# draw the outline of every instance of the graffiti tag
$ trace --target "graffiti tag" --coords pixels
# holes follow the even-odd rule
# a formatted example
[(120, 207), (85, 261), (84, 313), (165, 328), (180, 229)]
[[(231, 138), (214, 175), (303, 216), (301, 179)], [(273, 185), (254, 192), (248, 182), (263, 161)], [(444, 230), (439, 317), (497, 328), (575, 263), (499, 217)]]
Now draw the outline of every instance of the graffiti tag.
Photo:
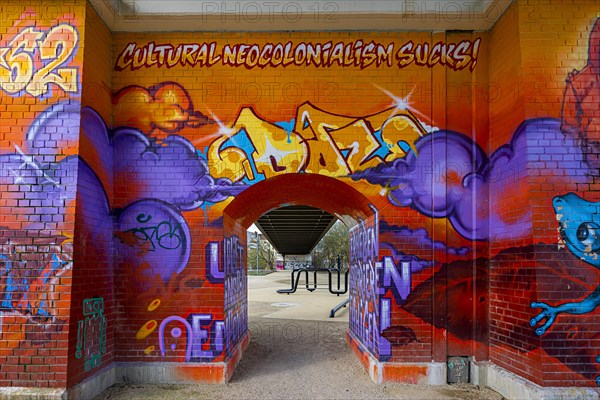
[(12, 96), (18, 97), (25, 93), (35, 97), (43, 96), (49, 91), (52, 84), (70, 93), (78, 92), (78, 69), (74, 67), (66, 67), (73, 57), (77, 49), (79, 36), (75, 28), (66, 24), (59, 24), (46, 32), (33, 27), (25, 28), (13, 37), (6, 47), (0, 48), (0, 89)]
[(102, 356), (106, 351), (106, 318), (104, 315), (104, 298), (97, 297), (83, 300), (83, 313), (85, 319), (78, 321), (78, 325), (77, 340), (75, 356), (78, 359), (84, 359), (84, 370), (88, 371), (100, 365), (102, 361)]
[[(182, 239), (177, 232), (181, 229), (179, 222), (172, 225), (170, 221), (162, 221), (159, 224), (133, 228), (124, 232), (131, 233), (137, 238), (143, 242), (148, 242), (150, 246), (149, 251), (155, 251), (157, 247), (168, 250), (174, 250), (180, 247), (182, 243)], [(148, 224), (152, 219), (153, 216), (141, 213), (136, 216), (136, 221), (141, 224)]]
[[(178, 350), (178, 343), (183, 341), (183, 348), (186, 362), (205, 362), (210, 361), (222, 354), (224, 347), (224, 322), (221, 320), (214, 320), (211, 314), (191, 314), (187, 319), (177, 316), (171, 316), (166, 318), (161, 322), (158, 333), (161, 356), (165, 357), (168, 351), (174, 351)], [(169, 324), (173, 327), (168, 331), (170, 335), (170, 340), (167, 340), (165, 333)], [(183, 324), (184, 330), (180, 329)]]
[(65, 241), (60, 245), (52, 244), (41, 248), (45, 250), (44, 260), (27, 260), (26, 244), (9, 243), (0, 245), (0, 317), (3, 313), (27, 318), (29, 324), (24, 324), (25, 337), (37, 345), (50, 340), (52, 334), (62, 330), (65, 321), (59, 318), (59, 311), (56, 307), (60, 294), (58, 288), (61, 277), (72, 268), (72, 241)]
[(297, 109), (295, 119), (289, 122), (271, 123), (261, 118), (250, 108), (243, 108), (234, 123), (229, 129), (234, 135), (224, 135), (213, 142), (209, 147), (207, 157), (211, 160), (210, 171), (212, 176), (227, 178), (234, 182), (243, 181), (247, 183), (255, 182), (281, 174), (303, 172), (320, 174), (330, 176), (344, 176), (382, 163), (406, 156), (411, 151), (416, 153), (415, 142), (427, 133), (422, 124), (410, 111), (391, 108), (370, 116), (356, 117), (333, 114), (322, 110), (309, 103), (304, 103)]

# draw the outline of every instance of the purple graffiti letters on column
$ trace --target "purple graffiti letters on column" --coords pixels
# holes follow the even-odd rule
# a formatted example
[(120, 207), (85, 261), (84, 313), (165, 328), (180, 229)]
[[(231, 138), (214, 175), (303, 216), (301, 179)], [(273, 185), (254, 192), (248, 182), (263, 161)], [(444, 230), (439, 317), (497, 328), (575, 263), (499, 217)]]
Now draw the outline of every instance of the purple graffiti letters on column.
[[(383, 332), (391, 326), (391, 299), (380, 298), (380, 324), (379, 331)], [(387, 339), (380, 335), (379, 340), (379, 351), (381, 356), (391, 356), (391, 343)]]
[(392, 257), (384, 257), (382, 262), (376, 263), (379, 276), (379, 283), (380, 285), (378, 291), (379, 295), (384, 295), (387, 290), (391, 289), (395, 300), (397, 304), (403, 304), (410, 293), (411, 289), (411, 261), (401, 261), (396, 266)]
[(187, 321), (191, 321), (192, 333), (192, 340), (191, 361), (210, 361), (222, 353), (223, 349), (224, 333), (224, 321), (213, 321), (212, 314), (192, 314)]
[(206, 265), (206, 274), (207, 278), (211, 283), (216, 284), (223, 283), (225, 276), (225, 272), (224, 268), (220, 269), (220, 247), (218, 242), (209, 242), (206, 247), (205, 261)]
[(225, 334), (228, 354), (231, 355), (233, 348), (243, 337), (246, 333), (248, 328), (247, 301), (247, 279), (243, 262), (243, 257), (244, 247), (236, 236), (224, 238), (223, 245), (224, 256), (223, 260), (225, 275), (224, 290), (225, 288), (225, 300), (224, 304), (225, 316)]
[[(164, 333), (166, 326), (169, 322), (176, 321), (181, 323), (185, 326), (186, 330), (186, 341), (185, 358), (186, 362), (190, 361), (192, 349), (192, 328), (190, 324), (184, 318), (177, 316), (171, 316), (164, 319), (160, 324), (158, 333), (159, 337), (159, 347), (163, 358), (166, 354), (165, 343), (165, 338)], [(178, 339), (182, 333), (180, 327), (176, 327), (171, 330), (171, 336)], [(171, 350), (175, 351), (177, 346), (173, 343), (170, 348)]]
[(350, 230), (349, 246), (350, 250), (350, 330), (355, 335), (359, 342), (363, 346), (376, 357), (380, 354), (379, 349), (379, 308), (377, 288), (377, 274), (375, 265), (378, 254), (378, 237), (377, 214), (369, 220), (361, 222)]
[(169, 331), (171, 338), (177, 341), (184, 340), (185, 346), (185, 362), (209, 362), (222, 354), (224, 345), (224, 321), (220, 320), (213, 320), (212, 314), (191, 314), (187, 319), (177, 316), (171, 316), (164, 319), (159, 326), (159, 346), (162, 357), (165, 357), (168, 350), (177, 351), (177, 343), (172, 343), (168, 347), (165, 335), (167, 324), (174, 322), (178, 322), (184, 325), (185, 333), (179, 326), (175, 326)]

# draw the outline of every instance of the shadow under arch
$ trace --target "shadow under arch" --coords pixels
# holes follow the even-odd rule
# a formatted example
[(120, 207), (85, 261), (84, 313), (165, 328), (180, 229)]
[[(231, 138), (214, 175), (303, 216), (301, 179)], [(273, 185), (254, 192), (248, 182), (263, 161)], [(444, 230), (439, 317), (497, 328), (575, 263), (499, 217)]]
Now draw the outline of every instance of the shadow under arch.
[[(362, 240), (358, 245), (372, 250), (370, 256), (372, 262), (377, 256), (378, 249), (377, 236), (378, 212), (365, 195), (341, 180), (334, 178), (316, 174), (295, 173), (276, 176), (253, 185), (235, 197), (223, 211), (223, 251), (224, 301), (223, 308), (225, 324), (225, 349), (228, 363), (226, 381), (232, 376), (236, 365), (249, 342), (248, 327), (248, 292), (246, 270), (247, 262), (245, 248), (247, 228), (266, 212), (280, 207), (292, 205), (302, 205), (315, 207), (324, 210), (337, 217), (353, 231), (361, 233)], [(375, 282), (371, 286), (373, 303), (376, 304)], [(365, 230), (368, 225), (372, 239), (367, 243)], [(378, 323), (375, 318), (372, 329), (377, 329)], [(350, 295), (353, 287), (351, 276), (350, 283)], [(375, 279), (373, 270), (371, 274), (373, 283)], [(350, 303), (349, 311), (354, 306)], [(373, 333), (372, 338), (379, 337)]]

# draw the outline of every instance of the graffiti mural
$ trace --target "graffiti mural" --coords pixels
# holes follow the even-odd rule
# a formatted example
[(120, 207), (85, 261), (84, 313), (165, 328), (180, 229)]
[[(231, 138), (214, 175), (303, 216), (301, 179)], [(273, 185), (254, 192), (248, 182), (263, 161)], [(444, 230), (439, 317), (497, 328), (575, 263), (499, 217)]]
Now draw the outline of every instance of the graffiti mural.
[(223, 259), (225, 275), (224, 290), (225, 294), (224, 303), (225, 323), (224, 327), (225, 331), (225, 338), (227, 346), (227, 351), (231, 352), (238, 343), (242, 340), (248, 329), (247, 288), (248, 281), (247, 281), (244, 255), (245, 250), (243, 244), (238, 237), (234, 236), (228, 238), (224, 238), (223, 247)]
[(379, 283), (375, 264), (378, 256), (378, 218), (376, 213), (370, 220), (363, 221), (349, 231), (350, 296), (350, 332), (355, 335), (370, 353), (378, 357), (380, 349), (380, 314), (378, 304), (378, 289)]
[[(116, 222), (117, 228), (114, 235), (119, 239), (118, 249), (123, 256), (135, 261), (139, 265), (145, 265), (150, 266), (142, 272), (152, 276), (159, 275), (166, 282), (175, 274), (180, 274), (186, 266), (189, 261), (191, 241), (189, 229), (185, 220), (174, 207), (158, 199), (147, 199), (130, 203), (119, 215)], [(161, 262), (169, 259), (168, 266)]]
[[(113, 172), (116, 190), (122, 190), (122, 194), (114, 205), (123, 207), (137, 200), (148, 198), (152, 198), (164, 201), (184, 211), (192, 210), (200, 207), (206, 202), (217, 203), (225, 200), (230, 196), (238, 195), (246, 186), (242, 184), (234, 184), (227, 178), (217, 178), (210, 174), (206, 159), (201, 156), (190, 141), (179, 135), (170, 135), (159, 144), (149, 138), (145, 133), (133, 128), (120, 128), (112, 132), (113, 151), (115, 163)], [(164, 179), (171, 174), (176, 174), (181, 178), (177, 180)], [(135, 191), (125, 189), (135, 187)]]
[(283, 269), (306, 268), (310, 268), (312, 265), (312, 259), (311, 255), (286, 255), (283, 266)]
[[(44, 107), (30, 119), (23, 118), (15, 119), (8, 108), (2, 114), (2, 144), (0, 148), (0, 219), (0, 316), (2, 328), (0, 332), (4, 345), (0, 353), (2, 357), (10, 356), (13, 351), (27, 351), (33, 347), (42, 347), (64, 336), (69, 319), (68, 307), (64, 298), (71, 290), (62, 283), (72, 277), (75, 235), (69, 217), (74, 209), (78, 169), (86, 169), (86, 165), (78, 165), (73, 146), (78, 135), (80, 102), (75, 99), (62, 99)], [(54, 24), (50, 27), (42, 23), (32, 23), (29, 17), (21, 21), (29, 27), (16, 25), (0, 40), (0, 95), (3, 105), (40, 101), (60, 95), (79, 93), (81, 57), (78, 53), (79, 37), (76, 27), (66, 24)], [(22, 130), (5, 130), (19, 124), (24, 125)]]
[(523, 169), (520, 164), (525, 153), (528, 132), (533, 130), (550, 131), (556, 128), (556, 120), (530, 120), (516, 132), (509, 144), (501, 147), (488, 157), (482, 149), (470, 138), (460, 133), (442, 130), (422, 137), (415, 144), (415, 152), (408, 153), (405, 157), (390, 163), (383, 163), (375, 167), (356, 172), (352, 176), (353, 180), (365, 180), (372, 184), (380, 185), (384, 189), (391, 204), (400, 207), (411, 207), (426, 216), (434, 218), (447, 218), (459, 235), (471, 240), (489, 240), (491, 224), (498, 233), (506, 232), (513, 236), (526, 233), (527, 226), (524, 222), (530, 217), (526, 214), (509, 226), (492, 210), (487, 209), (489, 192), (503, 189), (504, 175), (521, 173)]
[(31, 260), (26, 249), (26, 244), (8, 240), (0, 246), (0, 263), (1, 267), (0, 282), (0, 318), (15, 321), (22, 321), (22, 325), (17, 323), (6, 326), (0, 332), (19, 340), (27, 340), (34, 344), (40, 345), (51, 340), (55, 334), (63, 329), (67, 318), (57, 307), (62, 291), (59, 283), (61, 278), (72, 269), (72, 240), (64, 237), (60, 245), (52, 241), (45, 246), (46, 252), (41, 259)]
[(317, 173), (329, 176), (342, 176), (350, 174), (360, 168), (365, 168), (387, 160), (405, 156), (408, 151), (414, 150), (413, 142), (427, 132), (421, 122), (408, 110), (391, 108), (367, 117), (354, 117), (331, 114), (319, 109), (312, 104), (306, 103), (298, 108), (294, 119), (284, 122), (272, 123), (261, 118), (250, 108), (242, 109), (233, 126), (226, 128), (229, 133), (214, 141), (208, 151), (208, 159), (213, 161), (211, 173), (215, 176), (228, 178), (235, 182), (241, 181), (252, 183), (278, 175), (288, 173)]
[(77, 67), (68, 66), (78, 49), (79, 41), (79, 34), (73, 26), (66, 24), (60, 24), (46, 30), (30, 27), (23, 29), (11, 39), (6, 47), (0, 47), (0, 89), (11, 96), (16, 97), (26, 94), (35, 97), (48, 96), (53, 86), (60, 88), (68, 93), (77, 93), (79, 89), (79, 73)]
[[(449, 356), (467, 356), (512, 367), (523, 364), (527, 380), (561, 386), (574, 382), (581, 387), (600, 384), (599, 272), (600, 222), (597, 193), (600, 142), (598, 104), (600, 19), (589, 27), (588, 59), (555, 56), (545, 68), (565, 75), (541, 76), (524, 53), (516, 74), (522, 79), (549, 83), (539, 110), (529, 104), (514, 114), (510, 110), (526, 101), (501, 94), (494, 102), (489, 97), (490, 80), (513, 84), (494, 56), (497, 35), (456, 32), (258, 33), (250, 39), (233, 33), (109, 33), (115, 53), (96, 86), (104, 89), (97, 99), (85, 94), (84, 74), (101, 75), (92, 60), (83, 68), (83, 53), (95, 61), (94, 33), (68, 13), (46, 21), (32, 10), (11, 18), (0, 39), (0, 190), (0, 338), (0, 373), (8, 357), (67, 342), (72, 382), (89, 377), (109, 363), (119, 361), (185, 363), (185, 367), (229, 365), (248, 335), (248, 279), (243, 217), (229, 215), (231, 206), (249, 187), (290, 174), (333, 177), (361, 195), (332, 211), (340, 220), (358, 223), (350, 230), (350, 285), (349, 334), (362, 352), (382, 362), (445, 362)], [(264, 194), (244, 205), (251, 216), (272, 202), (284, 206), (304, 199), (288, 197), (284, 183), (277, 193)], [(447, 100), (453, 84), (469, 93), (455, 101)], [(571, 54), (582, 54), (583, 46), (565, 30), (565, 43), (577, 42)], [(286, 267), (302, 266), (311, 261), (286, 256)], [(562, 381), (544, 379), (557, 371), (568, 377)], [(544, 360), (540, 368), (529, 368), (534, 360)], [(511, 68), (514, 60), (499, 58)], [(560, 238), (556, 247), (556, 219)]]
[(166, 82), (149, 88), (134, 86), (123, 88), (112, 97), (118, 119), (113, 123), (118, 127), (134, 127), (144, 132), (150, 137), (164, 138), (167, 134), (175, 133), (188, 126), (195, 128), (215, 122), (194, 108), (194, 105), (189, 95), (182, 86), (174, 82)]
[[(173, 351), (177, 350), (177, 342), (179, 342), (185, 351), (185, 362), (206, 362), (211, 361), (222, 354), (224, 347), (224, 321), (213, 321), (211, 314), (192, 314), (186, 319), (176, 316), (167, 317), (161, 322), (158, 333), (158, 338), (161, 355), (165, 356), (168, 350)], [(165, 331), (168, 324), (173, 325), (174, 321), (182, 324), (185, 328), (184, 332), (179, 326), (174, 326), (169, 332), (170, 336), (170, 340), (165, 338)], [(171, 341), (167, 349), (166, 342)], [(183, 332), (186, 335), (181, 339)]]
[[(562, 196), (558, 196), (553, 199), (553, 204), (559, 226), (560, 239), (559, 248), (567, 248), (573, 255), (596, 268), (600, 268), (600, 261), (597, 253), (600, 248), (599, 224), (600, 220), (599, 207), (600, 203), (594, 203), (584, 200), (573, 192)], [(592, 313), (600, 304), (600, 284), (594, 290), (581, 301), (566, 302), (553, 306), (545, 302), (538, 301), (530, 303), (532, 308), (542, 310), (530, 320), (530, 325), (535, 328), (536, 335), (542, 336), (551, 328), (560, 314), (571, 314), (578, 315)], [(600, 375), (595, 380), (600, 387)]]
[(77, 341), (75, 358), (84, 360), (84, 370), (88, 371), (101, 365), (103, 355), (106, 351), (106, 319), (104, 315), (104, 302), (103, 298), (92, 298), (90, 299), (85, 299), (83, 303), (83, 314), (85, 319), (78, 321)]
[(562, 111), (562, 120), (561, 129), (568, 135), (577, 139), (579, 144), (582, 148), (585, 159), (591, 169), (590, 173), (595, 176), (599, 176), (600, 160), (598, 156), (600, 152), (600, 118), (598, 114), (598, 99), (594, 97), (600, 89), (600, 19), (597, 19), (592, 29), (589, 37), (588, 56), (587, 64), (580, 71), (574, 70), (567, 76)]
[(431, 68), (436, 65), (446, 66), (455, 70), (461, 70), (468, 67), (472, 72), (477, 62), (481, 39), (477, 37), (474, 41), (466, 40), (455, 43), (439, 43), (431, 44), (427, 42), (415, 44), (412, 40), (405, 43), (392, 43), (386, 44), (373, 41), (331, 42), (320, 43), (304, 42), (270, 43), (263, 45), (242, 43), (220, 46), (215, 42), (201, 43), (163, 44), (157, 45), (154, 41), (142, 46), (134, 42), (128, 44), (117, 57), (115, 65), (116, 72), (128, 69), (133, 71), (143, 68), (173, 68), (178, 66), (203, 67), (212, 67), (218, 64), (235, 67), (243, 67), (247, 69), (271, 67), (310, 66), (325, 68), (335, 65), (342, 66), (355, 66), (361, 69), (382, 66), (404, 68), (412, 64)]

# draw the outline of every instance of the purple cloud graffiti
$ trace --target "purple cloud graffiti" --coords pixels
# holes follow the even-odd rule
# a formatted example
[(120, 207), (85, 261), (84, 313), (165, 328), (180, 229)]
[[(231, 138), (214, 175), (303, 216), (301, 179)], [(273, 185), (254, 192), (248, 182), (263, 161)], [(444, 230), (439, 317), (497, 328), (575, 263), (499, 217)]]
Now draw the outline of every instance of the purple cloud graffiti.
[(207, 162), (199, 156), (192, 143), (183, 137), (176, 135), (170, 135), (160, 145), (153, 141), (137, 129), (131, 128), (121, 128), (114, 131), (113, 139), (114, 153), (114, 175), (116, 191), (122, 195), (118, 203), (125, 205), (142, 198), (156, 198), (172, 204), (184, 211), (196, 209), (206, 202), (217, 203), (242, 192), (247, 186), (240, 183), (233, 184), (229, 179), (212, 177), (208, 171)]
[(578, 180), (585, 183), (587, 169), (582, 156), (572, 139), (565, 137), (560, 131), (560, 121), (549, 117), (525, 121), (515, 132), (510, 143), (498, 148), (489, 158), (476, 142), (464, 135), (450, 131), (440, 131), (424, 136), (416, 143), (417, 155), (411, 152), (404, 158), (381, 164), (375, 167), (354, 173), (351, 177), (355, 181), (365, 179), (370, 183), (380, 185), (387, 190), (387, 198), (393, 204), (400, 207), (412, 207), (424, 215), (434, 218), (447, 218), (458, 233), (467, 239), (476, 240), (488, 240), (490, 236), (490, 226), (495, 239), (524, 235), (529, 228), (527, 221), (531, 219), (527, 214), (515, 222), (505, 222), (488, 203), (489, 194), (502, 192), (526, 175), (528, 166), (535, 167), (540, 160), (531, 158), (531, 154), (547, 154), (550, 143), (560, 141), (560, 148), (573, 149), (571, 157), (558, 157), (548, 160), (554, 163), (554, 176), (569, 176), (571, 181)]
[(195, 209), (208, 202), (217, 203), (244, 190), (247, 186), (241, 183), (235, 185), (228, 179), (212, 177), (209, 173), (207, 163), (198, 153), (191, 142), (179, 135), (170, 135), (159, 142), (135, 128), (125, 127), (109, 131), (100, 116), (93, 109), (85, 108), (82, 112), (82, 142), (90, 143), (93, 148), (100, 148), (103, 154), (113, 154), (107, 165), (107, 156), (97, 158), (100, 168), (111, 169), (114, 192), (120, 194), (113, 199), (113, 207), (116, 217), (114, 231), (116, 248), (124, 261), (135, 268), (144, 281), (151, 281), (152, 277), (159, 276), (165, 283), (185, 269), (189, 260), (191, 249), (191, 239), (188, 225), (181, 212)]
[(59, 163), (41, 163), (34, 157), (26, 154), (16, 145), (17, 154), (10, 154), (0, 155), (0, 187), (4, 187), (0, 208), (1, 214), (6, 217), (5, 222), (14, 221), (21, 229), (40, 230), (44, 236), (52, 236), (59, 235), (64, 221), (52, 218), (53, 215), (63, 215), (69, 201), (74, 199), (77, 176), (76, 171), (76, 163), (71, 159), (66, 159)]
[(414, 255), (408, 254), (398, 249), (394, 244), (387, 242), (381, 242), (381, 247), (390, 249), (392, 253), (393, 257), (392, 257), (397, 263), (401, 261), (409, 261), (411, 266), (410, 271), (412, 273), (416, 273), (421, 271), (426, 268), (433, 266), (433, 261), (424, 260)]
[[(50, 106), (39, 115), (29, 128), (23, 146), (14, 145), (14, 153), (0, 155), (0, 185), (8, 189), (0, 202), (0, 212), (12, 218), (6, 220), (3, 237), (17, 236), (8, 232), (17, 229), (39, 230), (44, 236), (59, 236), (66, 230), (63, 218), (53, 217), (67, 214), (66, 208), (72, 204), (78, 192), (85, 201), (78, 202), (76, 211), (80, 216), (85, 235), (81, 240), (95, 242), (94, 251), (98, 257), (110, 257), (113, 229), (116, 237), (114, 245), (120, 249), (125, 261), (133, 261), (139, 267), (143, 265), (142, 275), (159, 275), (166, 283), (174, 273), (179, 273), (186, 267), (191, 249), (191, 242), (188, 225), (179, 211), (196, 209), (206, 202), (219, 202), (246, 189), (245, 184), (232, 184), (230, 180), (213, 178), (208, 172), (208, 166), (188, 140), (176, 135), (169, 135), (160, 145), (137, 129), (125, 128), (109, 131), (100, 115), (90, 108), (80, 109), (80, 103), (67, 101)], [(65, 148), (79, 142), (101, 175), (123, 195), (114, 199), (118, 218), (112, 218), (108, 197), (96, 172), (81, 157), (71, 156), (58, 160)], [(57, 142), (56, 148), (46, 146), (49, 141)], [(16, 214), (10, 211), (16, 207), (20, 210)]]
[(449, 247), (444, 243), (442, 241), (434, 240), (430, 237), (426, 229), (422, 228), (414, 229), (404, 226), (391, 225), (384, 221), (380, 221), (380, 233), (383, 234), (387, 233), (397, 237), (402, 237), (402, 240), (419, 246), (425, 249), (429, 249), (445, 251), (452, 255), (465, 256), (469, 254), (470, 250), (468, 247)]
[[(57, 304), (58, 297), (51, 295), (62, 278), (72, 269), (73, 241), (94, 243), (90, 257), (106, 259), (111, 256), (112, 227), (107, 196), (98, 178), (88, 164), (77, 156), (63, 156), (67, 148), (76, 144), (79, 133), (79, 102), (64, 101), (53, 105), (42, 111), (28, 129), (26, 140), (13, 144), (14, 153), (0, 155), (0, 186), (5, 188), (0, 200), (0, 212), (6, 224), (0, 230), (0, 314), (7, 312), (27, 318), (24, 336), (36, 346), (52, 339), (54, 335), (62, 330), (66, 320), (63, 313)], [(75, 212), (79, 217), (79, 229), (75, 230), (76, 239), (71, 238), (73, 226), (65, 216)], [(74, 201), (78, 194), (88, 200), (75, 206)], [(31, 231), (36, 231), (35, 249), (32, 253)]]
[[(80, 118), (81, 105), (78, 101), (70, 100), (64, 100), (50, 106), (41, 113), (38, 116), (29, 127), (26, 136), (28, 143), (28, 153), (33, 154), (46, 155), (55, 154), (61, 151), (70, 144), (75, 144), (79, 136)], [(56, 142), (56, 146), (51, 145)]]

